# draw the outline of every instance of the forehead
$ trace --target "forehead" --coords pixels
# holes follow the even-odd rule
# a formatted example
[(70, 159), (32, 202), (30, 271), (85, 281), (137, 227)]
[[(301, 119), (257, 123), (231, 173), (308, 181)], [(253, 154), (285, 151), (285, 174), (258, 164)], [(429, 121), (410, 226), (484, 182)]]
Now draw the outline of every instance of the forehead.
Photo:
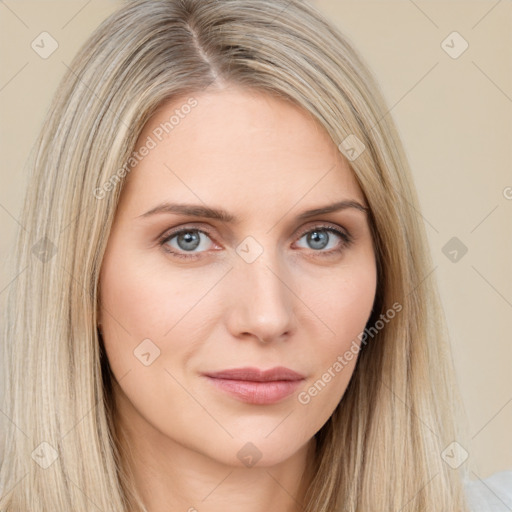
[[(255, 90), (230, 87), (223, 90), (206, 91), (188, 96), (182, 96), (162, 104), (145, 126), (136, 144), (136, 150), (145, 154), (129, 174), (123, 192), (124, 199), (146, 204), (171, 198), (186, 201), (223, 203), (241, 206), (256, 203), (267, 209), (274, 205), (287, 203), (289, 207), (296, 201), (325, 203), (347, 197), (364, 201), (362, 192), (348, 163), (324, 129), (310, 114), (289, 101)], [(151, 149), (140, 151), (144, 146)]]

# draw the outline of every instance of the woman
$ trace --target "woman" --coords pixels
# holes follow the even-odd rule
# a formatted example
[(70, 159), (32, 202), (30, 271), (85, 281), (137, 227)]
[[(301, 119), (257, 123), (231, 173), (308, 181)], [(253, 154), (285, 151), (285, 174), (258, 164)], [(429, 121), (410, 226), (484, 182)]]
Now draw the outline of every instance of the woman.
[(10, 317), (4, 341), (6, 368), (5, 389), (13, 389), (3, 408), (12, 423), (4, 444), (1, 511), (117, 511), (209, 510), (370, 511), (376, 510), (468, 511), (462, 461), (466, 440), (458, 430), (454, 413), (458, 404), (436, 290), (428, 276), (431, 266), (415, 193), (398, 135), (372, 76), (342, 35), (305, 2), (281, 0), (139, 0), (129, 3), (104, 22), (83, 47), (60, 86), (41, 135), (22, 223), (31, 228), (19, 236), (19, 276), (12, 288)]

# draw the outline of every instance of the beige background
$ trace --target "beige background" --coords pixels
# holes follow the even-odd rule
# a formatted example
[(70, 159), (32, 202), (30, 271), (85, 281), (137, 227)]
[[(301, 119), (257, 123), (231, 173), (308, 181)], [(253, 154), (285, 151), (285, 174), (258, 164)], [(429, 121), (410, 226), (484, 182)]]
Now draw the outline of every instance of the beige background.
[[(472, 445), (467, 447), (472, 477), (484, 478), (494, 472), (512, 467), (512, 346), (510, 333), (512, 310), (512, 5), (504, 1), (372, 1), (317, 0), (316, 4), (351, 40), (375, 73), (403, 139), (415, 178), (434, 259), (434, 268), (430, 278), (438, 279), (451, 335), (456, 369), (469, 419)], [(25, 163), (57, 83), (80, 45), (92, 31), (121, 2), (100, 0), (78, 1), (26, 1), (4, 0), (0, 5), (0, 145), (1, 162), (0, 185), (0, 258), (3, 263), (0, 273), (0, 302), (3, 307), (8, 288), (15, 275), (3, 262), (11, 252), (26, 182)], [(49, 32), (60, 46), (49, 58), (43, 59), (31, 49), (31, 42), (43, 31)], [(454, 60), (443, 50), (442, 43), (455, 30), (470, 46)], [(468, 252), (455, 264), (441, 250), (454, 235), (467, 246)], [(452, 37), (445, 43), (457, 50), (461, 44)]]

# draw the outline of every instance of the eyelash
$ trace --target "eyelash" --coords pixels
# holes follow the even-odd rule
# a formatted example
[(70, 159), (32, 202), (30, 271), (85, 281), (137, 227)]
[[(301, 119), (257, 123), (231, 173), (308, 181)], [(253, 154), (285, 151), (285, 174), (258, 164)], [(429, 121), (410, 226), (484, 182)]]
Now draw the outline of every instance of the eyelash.
[[(337, 253), (340, 253), (351, 245), (353, 241), (352, 236), (346, 232), (330, 225), (319, 224), (305, 230), (298, 236), (297, 240), (299, 240), (306, 235), (315, 231), (326, 231), (338, 235), (341, 239), (339, 247), (328, 251), (317, 250), (319, 251), (311, 250), (316, 253), (315, 257), (327, 257), (332, 256)], [(209, 232), (205, 230), (193, 227), (186, 227), (170, 232), (166, 232), (159, 240), (159, 244), (163, 249), (166, 252), (174, 257), (187, 260), (195, 259), (199, 258), (202, 253), (194, 253), (186, 254), (167, 249), (166, 244), (175, 237), (183, 233), (192, 232), (196, 232), (201, 233), (211, 238)]]

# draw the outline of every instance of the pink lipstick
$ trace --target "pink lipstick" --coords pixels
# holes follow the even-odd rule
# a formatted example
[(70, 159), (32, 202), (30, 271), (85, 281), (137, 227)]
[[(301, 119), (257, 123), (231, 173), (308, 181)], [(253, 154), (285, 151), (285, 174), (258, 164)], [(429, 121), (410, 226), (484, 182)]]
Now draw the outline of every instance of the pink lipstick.
[(203, 374), (209, 381), (219, 389), (233, 396), (239, 400), (247, 403), (263, 405), (276, 403), (291, 395), (304, 381), (304, 376), (290, 369), (283, 367), (277, 367), (266, 370), (249, 367), (245, 367), (212, 372)]

